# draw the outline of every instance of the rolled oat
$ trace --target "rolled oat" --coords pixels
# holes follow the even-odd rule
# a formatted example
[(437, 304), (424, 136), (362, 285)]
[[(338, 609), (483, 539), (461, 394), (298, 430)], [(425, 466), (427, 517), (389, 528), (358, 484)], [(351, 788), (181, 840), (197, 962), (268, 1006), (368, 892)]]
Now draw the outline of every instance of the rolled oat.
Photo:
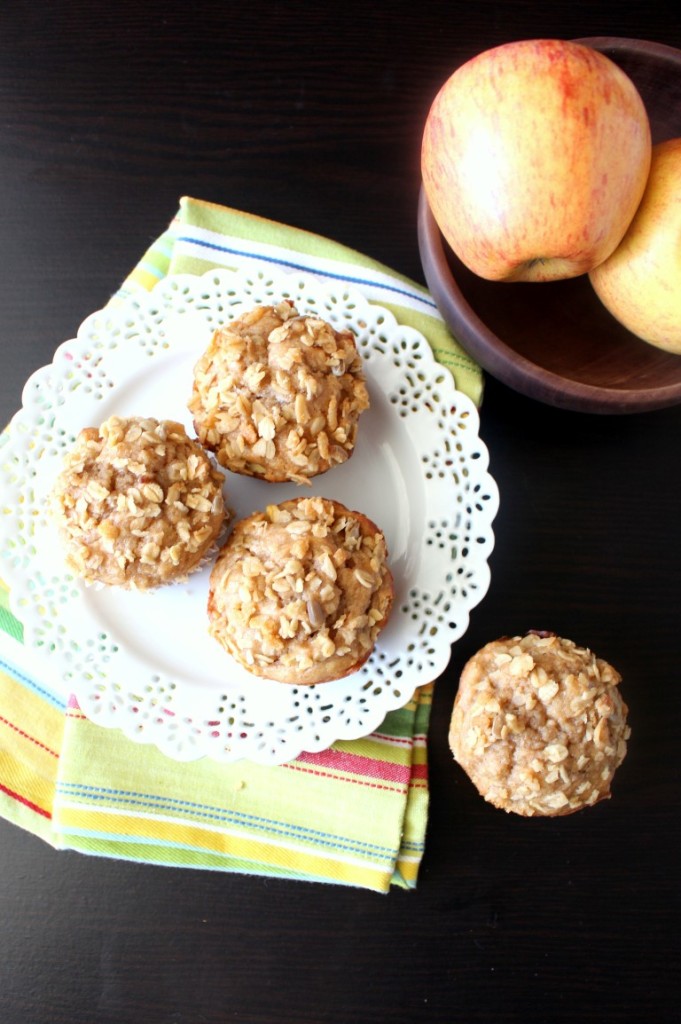
[(370, 405), (360, 356), (351, 330), (336, 331), (331, 324), (315, 316), (301, 316), (288, 300), (273, 306), (260, 306), (215, 331), (210, 343), (195, 367), (192, 393), (188, 404), (200, 442), (215, 453), (219, 464), (232, 471), (271, 481), (309, 483), (310, 478), (346, 461), (354, 449), (360, 414)]
[(292, 684), (307, 685), (340, 678), (359, 668), (369, 656), (390, 613), (393, 597), (393, 581), (388, 565), (385, 537), (368, 518), (328, 499), (313, 497), (289, 500), (238, 522), (219, 555), (211, 574), (208, 608), (210, 634), (247, 670), (260, 676)]
[(69, 567), (85, 581), (130, 589), (148, 589), (180, 579), (197, 569), (216, 542), (226, 517), (222, 489), (224, 478), (195, 439), (189, 438), (182, 423), (139, 417), (123, 418), (112, 416), (99, 426), (83, 429), (66, 458), (49, 500), (64, 543)]
[(486, 645), (470, 659), (463, 669), (451, 719), (449, 741), (453, 754), (485, 799), (498, 807), (526, 816), (566, 815), (608, 797), (614, 773), (625, 757), (630, 730), (627, 724), (628, 709), (619, 692), (620, 674), (609, 664), (571, 641), (552, 635), (529, 633), (525, 636), (501, 639)]

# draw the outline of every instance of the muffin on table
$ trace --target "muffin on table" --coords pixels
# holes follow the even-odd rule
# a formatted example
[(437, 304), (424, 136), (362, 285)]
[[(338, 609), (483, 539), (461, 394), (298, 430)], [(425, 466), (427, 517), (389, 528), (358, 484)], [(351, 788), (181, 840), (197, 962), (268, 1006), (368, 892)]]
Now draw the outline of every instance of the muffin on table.
[(84, 581), (129, 589), (146, 590), (183, 579), (201, 565), (215, 545), (226, 518), (222, 489), (225, 478), (196, 440), (189, 437), (182, 423), (139, 417), (111, 417), (97, 427), (83, 428), (65, 459), (49, 500), (62, 537), (68, 566)]
[(341, 678), (360, 668), (368, 658), (391, 612), (394, 588), (384, 535), (368, 517), (332, 500), (315, 496), (286, 501), (237, 522), (227, 543), (222, 548), (211, 573), (208, 604), (209, 632), (240, 665), (255, 675), (290, 684), (309, 685)]
[(361, 359), (351, 330), (338, 330), (318, 316), (301, 316), (291, 302), (285, 300), (274, 306), (261, 305), (215, 331), (207, 349), (195, 365), (192, 393), (188, 404), (200, 442), (215, 454), (219, 464), (231, 471), (275, 482), (291, 481), (302, 483), (346, 461), (354, 450), (360, 414), (370, 405)]
[(449, 741), (454, 757), (486, 800), (498, 807), (525, 816), (553, 816), (570, 814), (610, 796), (610, 787), (615, 771), (625, 757), (630, 730), (627, 724), (628, 709), (617, 688), (622, 678), (614, 668), (587, 649), (550, 633), (533, 632), (521, 637), (503, 638), (487, 644), (468, 661), (462, 673), (450, 723)]

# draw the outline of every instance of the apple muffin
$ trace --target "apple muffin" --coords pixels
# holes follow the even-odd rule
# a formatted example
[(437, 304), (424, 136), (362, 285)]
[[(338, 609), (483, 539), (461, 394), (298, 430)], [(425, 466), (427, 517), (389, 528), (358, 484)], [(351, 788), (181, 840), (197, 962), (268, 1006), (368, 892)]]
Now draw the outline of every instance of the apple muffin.
[(318, 497), (291, 499), (237, 522), (230, 537), (221, 550), (211, 573), (208, 603), (209, 632), (248, 672), (288, 684), (311, 685), (341, 678), (360, 668), (369, 656), (389, 616), (393, 600), (393, 585), (384, 535), (370, 519), (336, 501)]
[(454, 756), (484, 798), (497, 807), (526, 816), (554, 816), (570, 814), (610, 796), (610, 787), (615, 771), (625, 757), (630, 730), (627, 724), (628, 709), (617, 689), (622, 677), (610, 664), (572, 642), (549, 633), (532, 632), (522, 637), (504, 638), (487, 644), (470, 659), (463, 669), (451, 719), (449, 741)]
[(99, 426), (81, 430), (54, 486), (50, 501), (65, 547), (68, 566), (87, 582), (132, 589), (144, 590), (180, 580), (199, 567), (217, 541), (226, 518), (223, 491), (224, 477), (195, 439), (189, 438), (182, 423), (139, 417), (121, 418), (112, 416)]
[(339, 330), (317, 316), (300, 315), (291, 302), (285, 300), (275, 306), (260, 305), (216, 331), (194, 369), (192, 393), (188, 404), (200, 442), (215, 454), (219, 463), (228, 470), (270, 481), (308, 483), (310, 478), (346, 461), (354, 449), (360, 414), (369, 407), (369, 399), (360, 356), (351, 330)]

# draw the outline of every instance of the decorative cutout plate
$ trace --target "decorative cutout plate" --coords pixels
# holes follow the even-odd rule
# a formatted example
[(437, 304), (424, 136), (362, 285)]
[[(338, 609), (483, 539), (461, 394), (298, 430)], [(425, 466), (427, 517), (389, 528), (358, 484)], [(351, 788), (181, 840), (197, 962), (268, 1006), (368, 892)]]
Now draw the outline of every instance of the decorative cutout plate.
[[(356, 289), (321, 281), (308, 275), (218, 270), (199, 277), (179, 275), (164, 279), (154, 290), (88, 316), (75, 338), (59, 346), (52, 364), (37, 371), (24, 386), (23, 404), (2, 440), (0, 542), (13, 611), (25, 626), (25, 644), (48, 657), (50, 669), (93, 721), (155, 746), (179, 761), (205, 756), (228, 762), (244, 757), (261, 763), (280, 764), (305, 751), (323, 750), (337, 740), (361, 737), (377, 728), (388, 711), (406, 704), (418, 686), (439, 677), (448, 663), (452, 644), (466, 632), (470, 610), (482, 599), (489, 585), (488, 558), (493, 546), (492, 522), (498, 506), (497, 487), (488, 472), (488, 454), (478, 435), (478, 412), (471, 401), (456, 390), (450, 373), (436, 362), (424, 337), (415, 330), (398, 324), (389, 311), (369, 303)], [(65, 453), (82, 427), (101, 424), (111, 414), (180, 419), (191, 430), (187, 406), (193, 366), (216, 327), (258, 304), (289, 297), (300, 310), (353, 329), (365, 366), (372, 407), (362, 415), (355, 453), (348, 462), (315, 479), (304, 492), (332, 497), (369, 515), (385, 531), (396, 587), (394, 611), (372, 656), (361, 670), (343, 680), (310, 687), (289, 686), (259, 679), (241, 670), (207, 633), (205, 606), (210, 566), (185, 582), (142, 594), (85, 586), (67, 571), (45, 503)], [(272, 484), (227, 473), (226, 500), (238, 518), (302, 492), (295, 484)]]

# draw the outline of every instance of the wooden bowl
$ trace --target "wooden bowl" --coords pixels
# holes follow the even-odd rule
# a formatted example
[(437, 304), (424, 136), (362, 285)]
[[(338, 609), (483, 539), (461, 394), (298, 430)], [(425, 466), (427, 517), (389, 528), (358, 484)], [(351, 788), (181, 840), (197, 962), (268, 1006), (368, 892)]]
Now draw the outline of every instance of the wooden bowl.
[[(554, 406), (582, 412), (618, 414), (653, 410), (681, 403), (681, 355), (669, 354), (637, 338), (618, 323), (597, 298), (586, 275), (564, 281), (537, 283), (489, 282), (472, 273), (458, 260), (442, 237), (422, 188), (418, 208), (418, 239), (421, 260), (427, 284), (440, 311), (456, 338), (487, 372), (520, 393)], [(681, 135), (681, 50), (647, 41), (605, 37), (595, 37), (576, 40), (604, 52), (628, 74), (639, 90), (648, 111), (654, 143)]]

